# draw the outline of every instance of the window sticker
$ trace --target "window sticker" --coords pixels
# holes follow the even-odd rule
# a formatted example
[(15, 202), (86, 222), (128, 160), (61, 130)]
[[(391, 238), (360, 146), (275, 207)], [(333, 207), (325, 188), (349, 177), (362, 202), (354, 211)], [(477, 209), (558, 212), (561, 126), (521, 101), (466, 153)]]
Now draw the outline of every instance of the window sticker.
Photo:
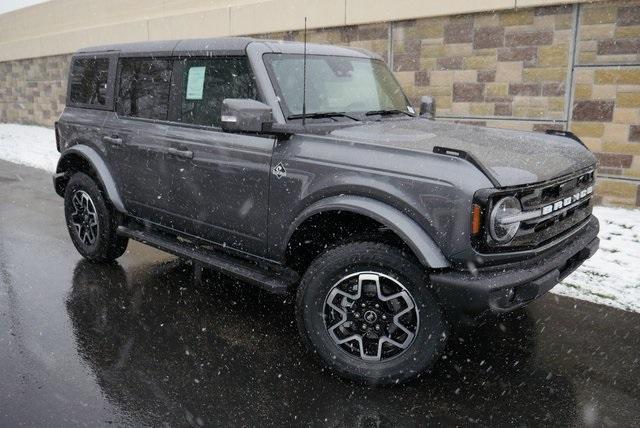
[(206, 68), (205, 66), (201, 66), (197, 67), (190, 67), (188, 74), (188, 79), (186, 91), (186, 100), (202, 100), (203, 98), (204, 80)]

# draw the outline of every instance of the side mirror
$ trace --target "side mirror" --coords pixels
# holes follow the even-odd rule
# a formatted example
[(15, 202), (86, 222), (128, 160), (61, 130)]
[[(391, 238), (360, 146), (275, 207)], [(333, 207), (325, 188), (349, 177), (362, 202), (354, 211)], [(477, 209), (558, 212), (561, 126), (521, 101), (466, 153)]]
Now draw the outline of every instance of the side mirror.
[(436, 102), (434, 98), (430, 96), (422, 96), (420, 103), (420, 116), (424, 116), (431, 119), (435, 119), (436, 107)]
[(270, 129), (273, 122), (272, 108), (264, 103), (250, 99), (230, 99), (223, 99), (222, 105), (221, 118), (220, 117), (221, 128), (226, 132), (261, 132)]

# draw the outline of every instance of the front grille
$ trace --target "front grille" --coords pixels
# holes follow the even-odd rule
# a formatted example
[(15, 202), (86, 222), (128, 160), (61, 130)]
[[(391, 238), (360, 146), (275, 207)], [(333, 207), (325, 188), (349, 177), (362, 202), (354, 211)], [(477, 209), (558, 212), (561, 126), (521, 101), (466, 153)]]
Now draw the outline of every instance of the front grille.
[(591, 203), (591, 197), (584, 201), (564, 211), (549, 218), (542, 217), (541, 219), (531, 220), (523, 222), (518, 233), (507, 247), (512, 250), (516, 247), (537, 247), (543, 245), (571, 229), (575, 226), (580, 224), (591, 215), (592, 208)]
[(595, 175), (593, 170), (589, 170), (564, 179), (558, 180), (549, 184), (544, 184), (537, 187), (527, 188), (520, 192), (519, 198), (525, 211), (531, 210), (542, 207), (574, 194), (594, 184), (594, 177)]
[[(517, 234), (508, 244), (499, 246), (490, 246), (486, 249), (492, 252), (500, 252), (521, 250), (535, 248), (543, 245), (570, 231), (581, 224), (590, 217), (592, 210), (592, 193), (585, 194), (587, 189), (593, 189), (595, 178), (594, 169), (582, 172), (547, 183), (515, 189), (515, 195), (521, 202), (524, 212), (539, 210), (549, 206), (553, 207), (553, 211), (530, 220), (523, 221)], [(571, 203), (566, 205), (559, 202), (571, 199)], [(582, 192), (584, 196), (573, 199), (574, 195), (580, 195)], [(560, 209), (553, 206), (560, 203)]]

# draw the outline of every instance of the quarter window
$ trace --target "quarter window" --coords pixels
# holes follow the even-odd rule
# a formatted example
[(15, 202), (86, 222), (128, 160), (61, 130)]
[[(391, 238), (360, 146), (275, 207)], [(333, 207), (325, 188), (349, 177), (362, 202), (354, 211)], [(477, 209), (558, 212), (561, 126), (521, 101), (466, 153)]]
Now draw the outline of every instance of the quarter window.
[(185, 123), (219, 127), (222, 103), (225, 98), (241, 98), (258, 99), (257, 87), (247, 57), (225, 57), (223, 58), (185, 60), (184, 65), (183, 85), (181, 109), (179, 120)]
[(74, 105), (87, 105), (104, 106), (106, 102), (107, 86), (109, 63), (109, 58), (75, 58), (71, 67), (70, 90), (70, 103)]
[(167, 120), (171, 75), (171, 62), (167, 60), (147, 59), (122, 59), (120, 63), (120, 78), (117, 102), (117, 110), (118, 114), (125, 116), (159, 120)]

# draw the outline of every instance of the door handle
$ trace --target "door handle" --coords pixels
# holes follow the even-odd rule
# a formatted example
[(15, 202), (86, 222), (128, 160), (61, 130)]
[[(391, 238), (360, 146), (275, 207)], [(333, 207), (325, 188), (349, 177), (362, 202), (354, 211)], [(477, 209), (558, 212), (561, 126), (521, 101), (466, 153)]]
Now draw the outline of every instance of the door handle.
[(104, 142), (112, 144), (116, 146), (122, 146), (123, 144), (123, 139), (116, 136), (103, 136), (103, 138), (102, 138)]
[(182, 150), (174, 148), (169, 148), (168, 150), (168, 154), (173, 156), (185, 158), (190, 159), (192, 159), (194, 156), (193, 152), (189, 150)]

